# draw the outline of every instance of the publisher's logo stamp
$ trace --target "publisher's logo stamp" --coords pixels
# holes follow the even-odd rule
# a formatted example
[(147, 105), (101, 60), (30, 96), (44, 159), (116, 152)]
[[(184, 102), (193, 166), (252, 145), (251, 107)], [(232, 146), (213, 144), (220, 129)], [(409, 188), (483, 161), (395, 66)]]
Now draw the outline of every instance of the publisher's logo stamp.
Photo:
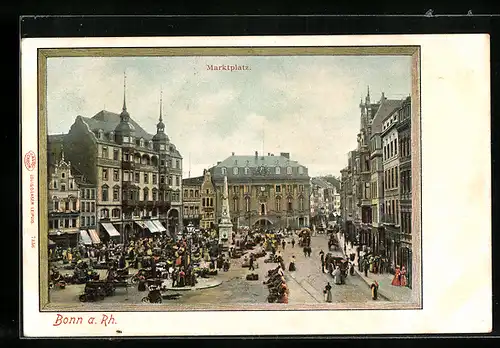
[(26, 153), (24, 157), (24, 164), (27, 170), (31, 171), (34, 170), (34, 169), (36, 165), (36, 157), (34, 152), (32, 151), (30, 151)]

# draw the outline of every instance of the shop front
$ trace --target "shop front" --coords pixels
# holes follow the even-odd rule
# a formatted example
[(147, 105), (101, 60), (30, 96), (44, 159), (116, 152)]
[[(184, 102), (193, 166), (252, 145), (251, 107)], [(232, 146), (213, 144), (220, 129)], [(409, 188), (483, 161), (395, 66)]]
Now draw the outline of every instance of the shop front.
[(106, 240), (112, 240), (116, 243), (120, 243), (121, 241), (121, 235), (113, 224), (109, 222), (101, 222), (102, 229), (101, 232), (101, 236)]

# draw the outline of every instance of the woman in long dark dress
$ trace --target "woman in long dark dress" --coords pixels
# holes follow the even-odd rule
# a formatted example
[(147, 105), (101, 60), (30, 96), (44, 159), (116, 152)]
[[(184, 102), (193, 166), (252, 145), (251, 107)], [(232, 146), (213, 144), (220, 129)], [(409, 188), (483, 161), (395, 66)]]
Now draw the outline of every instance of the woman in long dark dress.
[(291, 272), (296, 271), (295, 261), (295, 257), (293, 256), (292, 256), (289, 266), (289, 271)]
[(328, 282), (323, 292), (324, 293), (326, 298), (325, 301), (331, 303), (332, 301), (332, 295), (331, 291), (332, 287), (329, 282)]

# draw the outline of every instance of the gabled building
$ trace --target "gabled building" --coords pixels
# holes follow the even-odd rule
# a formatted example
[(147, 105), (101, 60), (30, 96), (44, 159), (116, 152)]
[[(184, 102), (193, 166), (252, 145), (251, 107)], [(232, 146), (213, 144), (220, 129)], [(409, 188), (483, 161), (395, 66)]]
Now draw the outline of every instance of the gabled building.
[(384, 222), (384, 175), (383, 156), (382, 137), (381, 137), (383, 121), (397, 109), (401, 104), (401, 100), (393, 100), (385, 98), (381, 99), (380, 106), (372, 122), (372, 130), (370, 138), (371, 183), (371, 201), (372, 219), (370, 239), (368, 245), (373, 252), (377, 254), (385, 255), (388, 242), (385, 235)]
[(49, 166), (48, 177), (48, 236), (50, 240), (56, 243), (56, 245), (63, 247), (74, 247), (80, 242), (80, 192), (72, 173), (71, 166), (71, 162), (66, 160), (64, 154), (64, 150), (60, 151), (61, 156), (60, 160)]
[(89, 181), (96, 184), (97, 231), (102, 239), (114, 238), (124, 241), (135, 236), (162, 233), (168, 230), (172, 233), (182, 228), (182, 202), (181, 198), (182, 178), (182, 157), (165, 132), (162, 111), (162, 102), (160, 97), (160, 112), (156, 135), (149, 134), (132, 119), (127, 109), (124, 83), (124, 98), (122, 112), (118, 114), (103, 110), (91, 118), (78, 116), (64, 140), (68, 158)]
[(210, 170), (204, 170), (203, 181), (201, 185), (201, 218), (200, 227), (204, 229), (214, 229), (217, 222), (216, 215), (217, 198), (216, 191), (216, 187), (211, 174)]
[(233, 154), (209, 170), (216, 187), (216, 216), (218, 221), (221, 216), (221, 196), (225, 175), (228, 179), (230, 214), (234, 228), (245, 226), (257, 226), (265, 228), (297, 228), (309, 226), (310, 222), (310, 178), (308, 174), (308, 168), (296, 161), (290, 160), (290, 154), (281, 152), (279, 156), (274, 154), (260, 155), (256, 150), (254, 156)]

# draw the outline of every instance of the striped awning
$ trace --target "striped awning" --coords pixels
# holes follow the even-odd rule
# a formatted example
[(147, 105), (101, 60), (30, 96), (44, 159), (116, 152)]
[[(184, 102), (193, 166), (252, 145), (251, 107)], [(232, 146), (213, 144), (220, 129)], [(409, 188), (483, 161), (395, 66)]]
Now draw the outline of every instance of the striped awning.
[(91, 245), (92, 243), (91, 237), (89, 235), (86, 230), (80, 230), (80, 233), (81, 239), (84, 245)]
[(93, 244), (100, 244), (101, 242), (98, 234), (96, 230), (92, 229), (90, 229), (89, 228), (88, 233), (91, 239)]
[(166, 231), (166, 229), (159, 220), (151, 220), (153, 224), (157, 227), (158, 231), (162, 232)]
[(144, 221), (147, 227), (150, 231), (152, 233), (161, 233), (161, 232), (150, 220), (146, 220)]
[(111, 223), (101, 223), (101, 224), (107, 232), (108, 233), (110, 237), (116, 237), (120, 236), (120, 234), (116, 229)]

